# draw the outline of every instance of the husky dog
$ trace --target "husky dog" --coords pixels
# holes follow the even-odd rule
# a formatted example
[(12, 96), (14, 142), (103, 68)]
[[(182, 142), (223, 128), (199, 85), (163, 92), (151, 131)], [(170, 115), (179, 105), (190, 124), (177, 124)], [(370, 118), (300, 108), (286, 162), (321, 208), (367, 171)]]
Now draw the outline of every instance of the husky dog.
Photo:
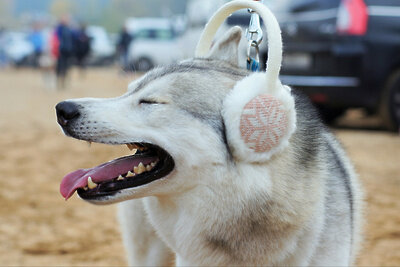
[(63, 101), (56, 106), (58, 121), (66, 135), (82, 140), (115, 145), (126, 145), (133, 150), (130, 155), (111, 161), (90, 169), (80, 169), (63, 178), (60, 189), (63, 196), (68, 199), (76, 191), (82, 199), (94, 204), (107, 204), (119, 202), (119, 216), (130, 265), (240, 265), (290, 265), (341, 266), (354, 264), (360, 240), (361, 218), (361, 190), (352, 167), (340, 145), (329, 130), (322, 124), (308, 99), (293, 89), (297, 115), (297, 127), (286, 148), (272, 157), (267, 163), (246, 163), (235, 157), (227, 140), (225, 124), (221, 112), (223, 101), (233, 86), (251, 73), (237, 67), (238, 57), (238, 44), (241, 37), (241, 29), (233, 28), (215, 44), (207, 57), (187, 60), (175, 65), (157, 68), (130, 84), (128, 92), (120, 97), (109, 99), (88, 98)]

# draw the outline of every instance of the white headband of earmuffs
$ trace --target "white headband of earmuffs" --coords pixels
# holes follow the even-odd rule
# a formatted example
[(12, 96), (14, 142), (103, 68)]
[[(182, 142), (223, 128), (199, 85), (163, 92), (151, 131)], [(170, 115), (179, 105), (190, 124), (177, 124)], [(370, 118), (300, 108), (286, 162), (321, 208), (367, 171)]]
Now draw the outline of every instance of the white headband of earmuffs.
[(240, 9), (250, 8), (261, 16), (266, 27), (268, 43), (268, 59), (265, 73), (253, 73), (237, 83), (224, 101), (222, 113), (226, 129), (228, 143), (234, 157), (238, 160), (251, 163), (267, 161), (275, 154), (283, 150), (288, 144), (291, 136), (296, 128), (296, 115), (294, 99), (288, 86), (282, 85), (279, 79), (279, 75), (282, 59), (282, 41), (279, 25), (275, 17), (269, 9), (264, 5), (255, 1), (247, 0), (235, 0), (224, 5), (215, 13), (207, 24), (201, 36), (196, 49), (195, 57), (203, 58), (208, 55), (215, 34), (220, 26), (229, 15)]

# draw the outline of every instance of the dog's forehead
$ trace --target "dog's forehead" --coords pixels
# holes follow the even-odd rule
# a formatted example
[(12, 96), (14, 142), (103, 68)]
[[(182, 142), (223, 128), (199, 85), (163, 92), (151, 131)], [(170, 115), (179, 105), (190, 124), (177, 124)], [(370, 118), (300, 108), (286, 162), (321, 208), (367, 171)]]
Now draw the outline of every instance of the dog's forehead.
[(178, 64), (157, 68), (149, 72), (138, 80), (134, 81), (129, 85), (128, 90), (132, 93), (138, 93), (143, 91), (161, 94), (170, 94), (175, 97), (193, 95), (193, 94), (202, 96), (213, 95), (216, 97), (222, 93), (225, 95), (229, 89), (231, 89), (236, 82), (246, 76), (247, 71), (235, 68), (223, 62), (210, 61), (202, 59), (196, 59)]

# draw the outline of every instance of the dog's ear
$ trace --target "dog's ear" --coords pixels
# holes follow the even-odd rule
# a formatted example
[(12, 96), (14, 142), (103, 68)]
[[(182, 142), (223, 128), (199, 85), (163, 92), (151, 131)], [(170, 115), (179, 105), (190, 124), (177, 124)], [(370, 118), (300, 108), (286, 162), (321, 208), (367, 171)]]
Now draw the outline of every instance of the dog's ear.
[(207, 58), (221, 60), (226, 61), (234, 65), (238, 65), (238, 48), (240, 40), (241, 40), (242, 32), (241, 28), (238, 26), (236, 26), (231, 28), (228, 32), (223, 35), (223, 37), (216, 41), (211, 50), (207, 56)]

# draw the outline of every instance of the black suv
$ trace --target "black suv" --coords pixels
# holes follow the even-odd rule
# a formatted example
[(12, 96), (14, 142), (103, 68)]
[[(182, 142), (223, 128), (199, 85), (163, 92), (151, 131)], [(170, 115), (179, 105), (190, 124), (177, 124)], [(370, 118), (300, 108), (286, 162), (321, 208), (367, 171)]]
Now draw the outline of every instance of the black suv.
[[(332, 120), (343, 113), (349, 107), (364, 107), (371, 113), (380, 113), (387, 127), (392, 130), (398, 129), (400, 124), (400, 0), (290, 0), (281, 5), (275, 12), (282, 28), (284, 47), (284, 57), (281, 75), (282, 82), (304, 91), (319, 108), (327, 121)], [(262, 51), (262, 57), (266, 61), (266, 51)]]

